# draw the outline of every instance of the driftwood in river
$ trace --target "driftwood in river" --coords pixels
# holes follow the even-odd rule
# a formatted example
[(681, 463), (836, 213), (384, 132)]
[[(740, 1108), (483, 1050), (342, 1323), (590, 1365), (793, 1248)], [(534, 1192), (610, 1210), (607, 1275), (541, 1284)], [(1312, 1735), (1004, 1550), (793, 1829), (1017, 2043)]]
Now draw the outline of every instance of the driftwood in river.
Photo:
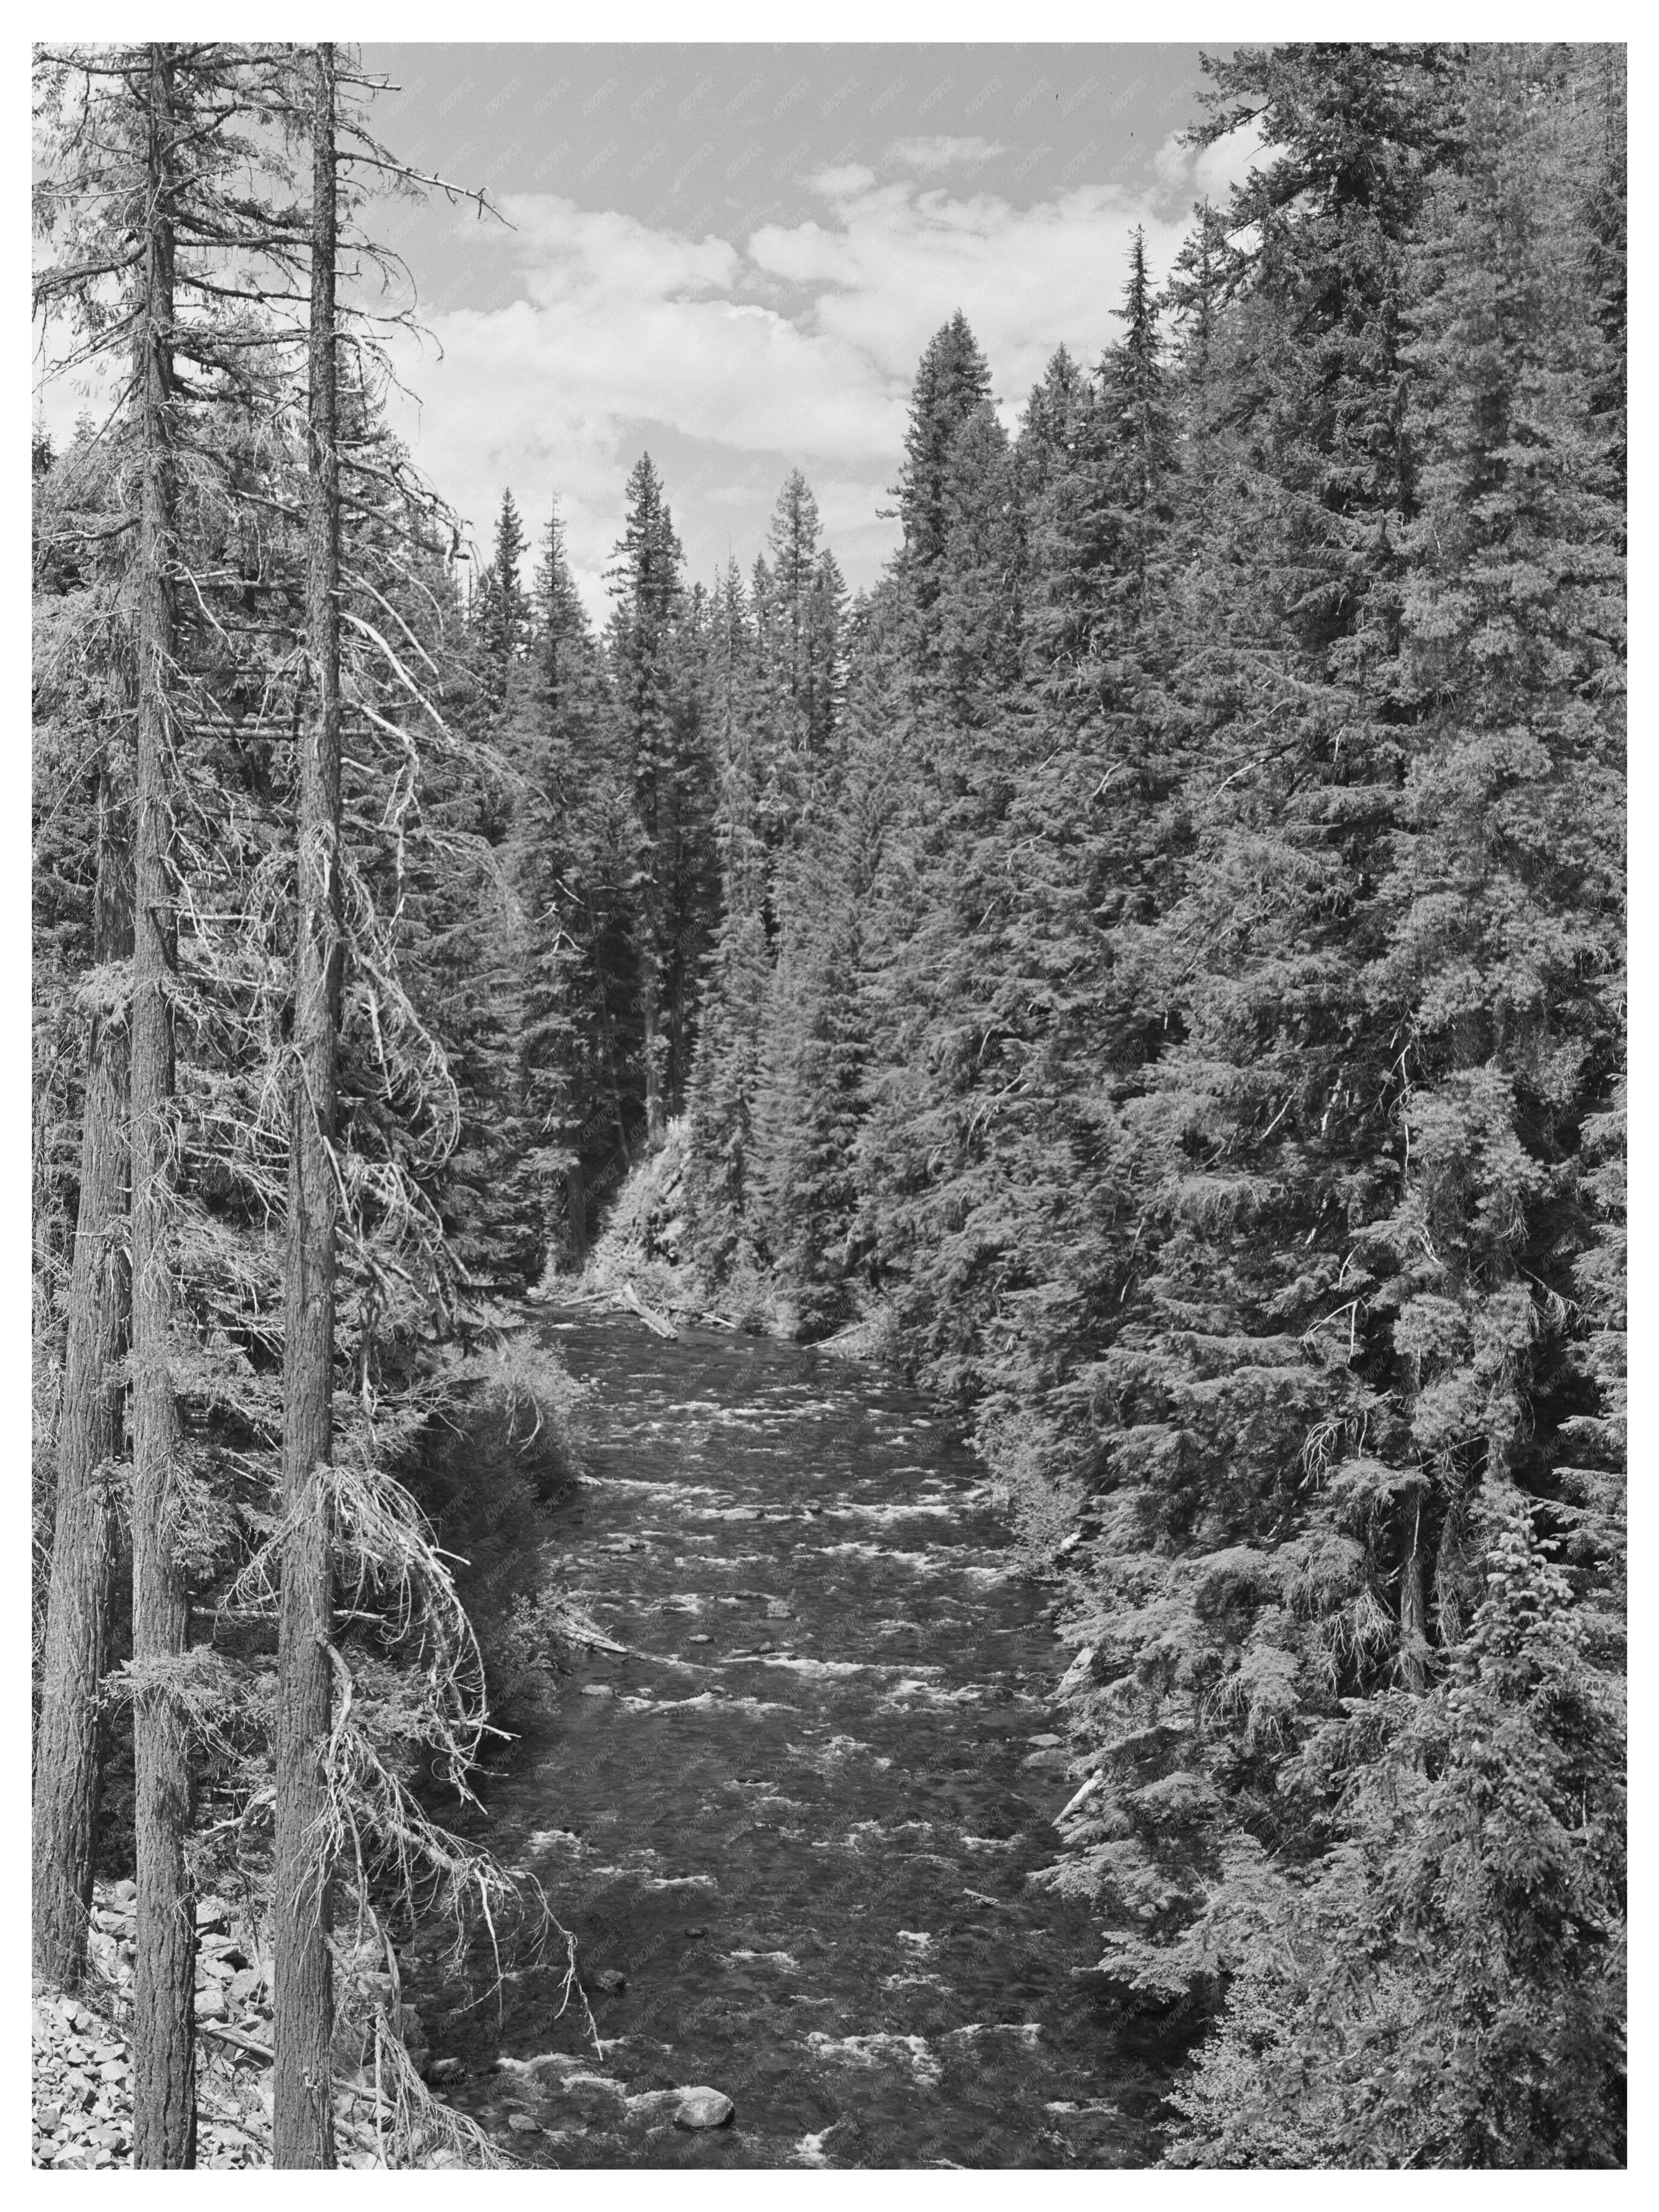
[(671, 1340), (678, 1340), (678, 1331), (672, 1322), (646, 1307), (631, 1284), (624, 1284), (619, 1295), (621, 1304), (631, 1311), (658, 1335)]

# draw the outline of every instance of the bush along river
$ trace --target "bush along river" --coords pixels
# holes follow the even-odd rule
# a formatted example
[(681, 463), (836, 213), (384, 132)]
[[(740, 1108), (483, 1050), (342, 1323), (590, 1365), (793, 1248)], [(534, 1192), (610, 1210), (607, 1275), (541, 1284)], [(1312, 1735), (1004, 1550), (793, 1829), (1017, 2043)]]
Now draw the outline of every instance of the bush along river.
[(1148, 2163), (1173, 2053), (1136, 2041), (1100, 1985), (1087, 1911), (1027, 1882), (1055, 1853), (1051, 1820), (1073, 1789), (1043, 1699), (1057, 1656), (1040, 1583), (1024, 1572), (977, 1462), (916, 1395), (878, 1370), (703, 1327), (664, 1342), (627, 1319), (562, 1318), (540, 1317), (575, 1376), (596, 1386), (590, 1472), (554, 1518), (549, 1559), (627, 1656), (592, 1656), (489, 1794), (489, 1838), (503, 1863), (534, 1872), (578, 1946), (592, 2027), (579, 2000), (561, 2005), (562, 1946), (467, 2010), (442, 2011), (416, 1981), (444, 2093), (528, 2164), (567, 2166), (1123, 2166)]

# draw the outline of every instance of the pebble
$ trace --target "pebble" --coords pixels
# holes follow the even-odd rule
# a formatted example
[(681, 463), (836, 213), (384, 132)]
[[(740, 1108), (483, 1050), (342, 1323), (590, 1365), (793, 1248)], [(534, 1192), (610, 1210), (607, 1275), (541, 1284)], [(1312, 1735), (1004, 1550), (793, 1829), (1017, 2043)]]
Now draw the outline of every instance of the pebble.
[(703, 2086), (684, 2090), (674, 2116), (674, 2126), (691, 2130), (711, 2130), (727, 2124), (733, 2118), (735, 2107), (732, 2100), (716, 2090)]
[[(131, 2063), (125, 2037), (106, 2008), (120, 1997), (97, 1946), (113, 1954), (114, 1941), (98, 1922), (125, 1923), (112, 1908), (136, 1893), (131, 1881), (109, 1888), (98, 1884), (94, 1898), (93, 1966), (85, 2002), (40, 1983), (34, 1984), (31, 2043), (33, 2099), (33, 2160), (38, 2167), (63, 2171), (125, 2167), (131, 2161)], [(270, 2157), (269, 2069), (246, 2068), (216, 2035), (201, 2040), (198, 2078), (200, 2164), (218, 2170), (270, 2166)], [(248, 1931), (222, 1899), (208, 1898), (199, 1906), (196, 2018), (204, 2023), (232, 2020), (260, 2045), (270, 2045), (269, 2010), (249, 2001), (266, 1990), (265, 1971), (246, 1965), (254, 1948)], [(337, 2100), (342, 2165), (361, 2168), (382, 2163), (362, 2131), (374, 2125), (373, 2090), (357, 2099), (359, 2119), (354, 2129), (349, 2097)], [(411, 2057), (418, 2066), (422, 2054), (411, 2014)], [(433, 2153), (427, 2163), (456, 2164), (452, 2153)], [(347, 2146), (362, 2137), (365, 2147), (354, 2151)]]

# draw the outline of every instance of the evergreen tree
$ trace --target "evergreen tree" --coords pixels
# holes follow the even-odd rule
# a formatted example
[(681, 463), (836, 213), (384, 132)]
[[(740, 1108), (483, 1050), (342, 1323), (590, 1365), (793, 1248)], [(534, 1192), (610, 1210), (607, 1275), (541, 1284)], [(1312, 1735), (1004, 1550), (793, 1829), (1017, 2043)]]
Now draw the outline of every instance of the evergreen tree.
[(505, 706), (514, 669), (528, 653), (532, 628), (531, 600), (520, 577), (526, 543), (522, 525), (511, 489), (504, 491), (494, 534), (491, 558), (479, 576), (472, 618), (479, 657), (481, 682), (486, 701), (498, 713)]
[(760, 825), (764, 799), (757, 709), (756, 647), (750, 610), (740, 573), (732, 562), (714, 600), (709, 670), (711, 718), (716, 727), (720, 778), (715, 829), (720, 862), (720, 911), (703, 988), (703, 1008), (690, 1096), (695, 1146), (688, 1175), (688, 1197), (698, 1260), (717, 1280), (728, 1275), (741, 1260), (752, 1267), (752, 1128), (767, 988), (771, 971), (766, 931), (767, 872)]
[(526, 928), (521, 1043), (528, 1206), (541, 1231), (542, 1259), (579, 1267), (586, 1260), (588, 1235), (586, 1164), (597, 1150), (586, 1127), (605, 1097), (605, 1043), (594, 1006), (596, 993), (617, 991), (623, 978), (604, 975), (602, 940), (588, 921), (596, 898), (615, 907), (614, 854), (604, 830), (603, 787), (610, 775), (604, 729), (608, 704), (600, 658), (564, 553), (562, 526), (556, 507), (550, 518), (537, 574), (534, 679), (528, 696), (528, 734), (514, 749), (523, 760), (532, 788), (514, 842), (514, 875)]
[(915, 382), (897, 495), (897, 513), (903, 532), (903, 564), (915, 603), (924, 610), (934, 596), (938, 570), (944, 558), (950, 518), (948, 488), (953, 445), (964, 423), (990, 401), (990, 368), (959, 309), (932, 339), (923, 356)]
[(659, 479), (647, 453), (636, 464), (628, 480), (625, 528), (609, 579), (617, 605), (607, 639), (632, 786), (636, 844), (632, 889), (647, 1139), (655, 1146), (665, 1133), (671, 1042), (664, 1020), (672, 948), (673, 866), (678, 824), (679, 700), (675, 647), (684, 609), (683, 557)]

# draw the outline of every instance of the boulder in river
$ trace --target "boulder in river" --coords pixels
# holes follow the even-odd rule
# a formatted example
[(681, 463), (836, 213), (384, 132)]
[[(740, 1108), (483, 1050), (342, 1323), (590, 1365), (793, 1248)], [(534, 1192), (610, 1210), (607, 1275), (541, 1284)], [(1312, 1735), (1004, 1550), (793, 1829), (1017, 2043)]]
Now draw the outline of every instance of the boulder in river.
[(621, 1970), (612, 1967), (603, 1967), (594, 1971), (584, 1978), (586, 1988), (605, 1995), (620, 1994), (627, 1986), (627, 1977)]
[(692, 2130), (714, 2129), (728, 2124), (733, 2118), (735, 2109), (732, 2100), (720, 2092), (707, 2087), (692, 2087), (683, 2092), (674, 2115), (674, 2126)]

